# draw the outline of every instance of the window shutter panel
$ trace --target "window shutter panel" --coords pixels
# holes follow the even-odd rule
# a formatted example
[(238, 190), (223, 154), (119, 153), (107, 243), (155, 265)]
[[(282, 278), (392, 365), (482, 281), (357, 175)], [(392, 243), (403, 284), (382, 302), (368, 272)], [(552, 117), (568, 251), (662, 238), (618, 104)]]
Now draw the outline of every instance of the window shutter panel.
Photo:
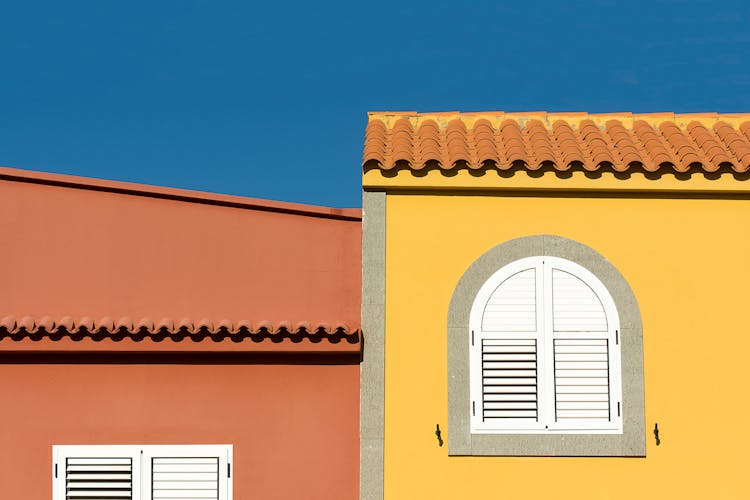
[(473, 347), (475, 362), (475, 376), (479, 383), (474, 390), (472, 407), (473, 425), (476, 430), (510, 429), (520, 427), (530, 429), (537, 428), (539, 424), (539, 375), (538, 368), (540, 319), (537, 304), (539, 300), (540, 290), (537, 281), (539, 277), (539, 267), (532, 262), (526, 265), (522, 263), (493, 288), (487, 290), (477, 323), (477, 329)]
[(482, 339), (482, 418), (485, 422), (490, 419), (524, 418), (538, 420), (537, 382), (537, 339)]
[(178, 499), (232, 500), (232, 488), (230, 474), (232, 447), (228, 445), (166, 445), (162, 446), (143, 446), (144, 479), (146, 483), (143, 488), (149, 493), (144, 497), (148, 500)]
[(67, 457), (65, 461), (65, 500), (90, 499), (133, 499), (133, 457), (108, 458), (96, 457), (89, 458)]
[(555, 421), (563, 426), (596, 428), (609, 423), (613, 418), (610, 384), (610, 333), (608, 329), (607, 317), (603, 304), (594, 290), (578, 277), (565, 271), (552, 268), (553, 348), (555, 392)]
[(219, 500), (219, 457), (152, 457), (152, 500), (171, 499), (192, 499)]

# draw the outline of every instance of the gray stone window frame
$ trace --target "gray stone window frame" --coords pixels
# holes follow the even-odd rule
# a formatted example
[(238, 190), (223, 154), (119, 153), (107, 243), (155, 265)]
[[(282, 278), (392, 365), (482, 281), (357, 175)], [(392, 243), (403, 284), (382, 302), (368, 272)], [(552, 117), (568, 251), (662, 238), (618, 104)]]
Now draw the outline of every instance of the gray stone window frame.
[[(642, 327), (640, 312), (635, 296), (622, 274), (602, 255), (582, 243), (556, 235), (534, 235), (514, 239), (495, 246), (475, 260), (462, 276), (454, 290), (448, 312), (448, 453), (452, 456), (587, 456), (646, 457)], [(472, 304), (480, 288), (497, 270), (519, 259), (534, 256), (550, 256), (563, 258), (581, 265), (597, 277), (607, 289), (615, 302), (620, 321), (623, 434), (470, 434), (469, 355), (469, 323)]]

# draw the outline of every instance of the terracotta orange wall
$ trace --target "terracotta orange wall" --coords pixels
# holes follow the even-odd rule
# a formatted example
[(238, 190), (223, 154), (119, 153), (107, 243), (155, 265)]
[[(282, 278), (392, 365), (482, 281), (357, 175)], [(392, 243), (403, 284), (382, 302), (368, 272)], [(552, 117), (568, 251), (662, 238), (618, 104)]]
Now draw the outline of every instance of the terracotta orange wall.
[[(7, 180), (0, 175), (0, 316), (108, 317), (193, 319), (271, 321), (345, 322), (356, 328), (360, 322), (361, 221), (294, 214)], [(52, 444), (162, 444), (225, 443), (234, 445), (234, 499), (350, 499), (358, 496), (359, 365), (356, 357), (337, 358), (339, 365), (311, 355), (287, 363), (255, 356), (253, 364), (204, 364), (76, 364), (61, 354), (54, 364), (22, 364), (11, 353), (0, 361), (0, 499), (50, 500)]]
[(52, 444), (233, 444), (234, 460), (233, 474), (234, 500), (261, 499), (352, 499), (358, 497), (358, 365), (86, 365), (9, 365), (0, 363), (0, 403), (3, 423), (0, 427), (0, 499), (51, 500)]
[(0, 232), (3, 242), (0, 252), (0, 315), (71, 316), (150, 318), (157, 321), (164, 317), (221, 320), (250, 320), (332, 322), (339, 320), (358, 326), (361, 271), (361, 222), (280, 213), (72, 188), (0, 180)]

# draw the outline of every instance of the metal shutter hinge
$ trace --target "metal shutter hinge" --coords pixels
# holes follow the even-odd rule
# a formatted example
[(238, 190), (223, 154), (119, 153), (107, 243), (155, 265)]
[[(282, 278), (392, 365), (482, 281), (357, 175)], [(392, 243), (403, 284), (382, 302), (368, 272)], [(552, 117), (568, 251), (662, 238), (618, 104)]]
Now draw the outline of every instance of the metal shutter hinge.
[(58, 478), (58, 465), (56, 462), (54, 465), (54, 477), (57, 478)]
[(472, 401), (472, 416), (475, 416), (475, 401)]
[(231, 463), (227, 463), (227, 477), (230, 478), (231, 478)]
[(619, 345), (619, 331), (617, 330), (615, 331), (616, 335), (616, 344)]
[(471, 334), (471, 343), (473, 347), (475, 341), (474, 340), (474, 332), (472, 329)]
[(617, 404), (617, 414), (619, 418), (621, 415), (621, 406), (620, 408), (621, 403), (619, 401)]

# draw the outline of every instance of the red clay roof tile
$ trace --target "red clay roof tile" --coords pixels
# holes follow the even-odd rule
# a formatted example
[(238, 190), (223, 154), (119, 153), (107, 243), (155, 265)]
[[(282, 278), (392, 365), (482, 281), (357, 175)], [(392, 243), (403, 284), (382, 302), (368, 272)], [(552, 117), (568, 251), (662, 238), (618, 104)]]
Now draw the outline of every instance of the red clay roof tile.
[(157, 322), (149, 318), (143, 318), (137, 321), (124, 317), (117, 320), (107, 317), (97, 321), (87, 316), (77, 321), (68, 316), (55, 320), (48, 316), (37, 318), (29, 316), (17, 319), (13, 316), (5, 316), (0, 321), (0, 339), (9, 337), (15, 340), (31, 336), (46, 337), (89, 337), (102, 338), (149, 337), (159, 339), (168, 338), (177, 341), (187, 338), (198, 340), (209, 338), (216, 341), (227, 340), (238, 342), (250, 337), (255, 343), (271, 337), (299, 339), (309, 338), (338, 340), (343, 337), (350, 343), (359, 341), (359, 326), (351, 326), (341, 322), (314, 324), (307, 322), (280, 321), (275, 324), (268, 321), (260, 321), (252, 323), (246, 320), (235, 322), (226, 319), (215, 322), (204, 318), (197, 322), (186, 318), (176, 321), (170, 318), (164, 318)]
[(640, 167), (652, 173), (664, 167), (680, 173), (695, 169), (710, 173), (726, 167), (738, 173), (750, 172), (750, 114), (685, 114), (657, 113), (636, 115), (629, 113), (594, 115), (583, 113), (437, 113), (370, 113), (365, 136), (363, 168), (386, 170), (401, 168), (419, 170), (429, 166), (436, 166), (445, 170), (456, 168), (495, 168), (503, 171), (517, 166), (533, 171), (549, 165), (560, 172), (579, 167), (590, 172), (606, 168), (621, 172)]

